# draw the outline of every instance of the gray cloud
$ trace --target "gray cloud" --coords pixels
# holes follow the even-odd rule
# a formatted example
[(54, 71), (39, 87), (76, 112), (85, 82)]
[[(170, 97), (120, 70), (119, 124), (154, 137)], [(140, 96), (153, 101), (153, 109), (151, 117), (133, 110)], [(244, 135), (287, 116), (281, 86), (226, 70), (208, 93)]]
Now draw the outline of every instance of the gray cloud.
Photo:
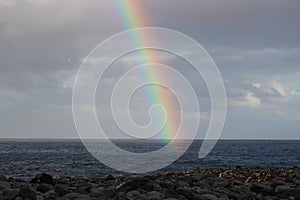
[[(137, 2), (149, 26), (159, 26), (178, 30), (194, 38), (206, 48), (216, 62), (225, 80), (229, 105), (228, 118), (223, 137), (253, 138), (257, 137), (274, 138), (283, 138), (280, 131), (291, 130), (283, 136), (289, 138), (300, 138), (295, 132), (300, 128), (295, 120), (299, 119), (299, 103), (300, 73), (299, 69), (300, 57), (300, 28), (298, 24), (300, 1), (289, 1), (257, 0), (242, 2), (238, 0), (220, 1), (211, 0), (203, 1), (156, 0), (150, 1), (141, 0)], [(72, 86), (76, 72), (84, 58), (94, 46), (113, 34), (132, 27), (124, 23), (125, 19), (120, 17), (120, 8), (116, 2), (89, 0), (85, 1), (69, 0), (58, 2), (47, 0), (0, 0), (0, 137), (77, 137), (72, 118), (71, 108)], [(179, 69), (189, 78), (202, 100), (203, 109), (208, 115), (210, 104), (207, 98), (208, 94), (204, 85), (188, 66), (177, 59), (169, 59), (168, 63)], [(122, 71), (112, 69), (109, 78), (113, 79), (118, 77)], [(253, 124), (256, 124), (255, 135), (252, 131)], [(239, 136), (238, 132), (244, 133)]]

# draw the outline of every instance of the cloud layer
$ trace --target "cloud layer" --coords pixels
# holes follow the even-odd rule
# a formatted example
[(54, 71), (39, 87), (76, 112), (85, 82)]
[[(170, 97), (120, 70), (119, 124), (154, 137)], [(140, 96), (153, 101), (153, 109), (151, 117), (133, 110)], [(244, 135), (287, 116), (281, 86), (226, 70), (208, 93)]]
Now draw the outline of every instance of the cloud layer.
[[(300, 103), (300, 50), (299, 1), (289, 1), (255, 0), (247, 2), (232, 0), (222, 2), (213, 0), (201, 1), (158, 0), (148, 1), (141, 0), (136, 2), (147, 19), (149, 26), (157, 26), (174, 29), (189, 35), (203, 45), (215, 61), (224, 77), (228, 99), (228, 116), (222, 138), (299, 138)], [(121, 7), (108, 1), (88, 0), (84, 1), (70, 0), (59, 2), (47, 0), (0, 0), (0, 137), (6, 138), (25, 137), (78, 137), (73, 123), (71, 105), (73, 83), (78, 69), (87, 54), (100, 42), (112, 35), (131, 27), (120, 18), (120, 11)], [(181, 61), (166, 54), (162, 54), (169, 64), (182, 65), (181, 69), (192, 82), (202, 103), (204, 130), (209, 116), (210, 105), (206, 88), (202, 81), (196, 82), (200, 77), (193, 77), (193, 71)], [(112, 70), (109, 75), (108, 82), (114, 81), (122, 71), (118, 69)], [(121, 61), (126, 65), (134, 63), (134, 57), (128, 57), (126, 61)], [(201, 130), (198, 136), (203, 136)]]

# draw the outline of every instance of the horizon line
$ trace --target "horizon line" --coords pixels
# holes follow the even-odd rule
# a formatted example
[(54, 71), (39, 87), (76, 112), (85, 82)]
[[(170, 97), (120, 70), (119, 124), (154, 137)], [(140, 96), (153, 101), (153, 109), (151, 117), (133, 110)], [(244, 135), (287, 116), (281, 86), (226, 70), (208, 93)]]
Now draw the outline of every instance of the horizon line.
[[(39, 137), (35, 138), (31, 137), (27, 138), (18, 137), (14, 138), (1, 138), (0, 136), (0, 140), (82, 140), (79, 138), (55, 138)], [(276, 140), (280, 141), (280, 140), (284, 141), (291, 140), (300, 140), (300, 138), (223, 138), (219, 139), (206, 139), (209, 140)], [(153, 139), (145, 138), (109, 138), (109, 140), (173, 140), (170, 138), (151, 138)], [(107, 138), (83, 138), (83, 140), (104, 140)], [(175, 140), (204, 140), (203, 138), (187, 139), (189, 138), (180, 138)]]

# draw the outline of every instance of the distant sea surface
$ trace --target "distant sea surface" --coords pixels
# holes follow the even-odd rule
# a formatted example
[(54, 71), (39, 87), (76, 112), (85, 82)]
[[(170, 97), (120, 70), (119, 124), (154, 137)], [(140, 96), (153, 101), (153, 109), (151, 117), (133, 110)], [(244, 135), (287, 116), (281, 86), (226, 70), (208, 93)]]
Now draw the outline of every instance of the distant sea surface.
[[(91, 155), (85, 148), (80, 140), (0, 140), (0, 174), (15, 178), (26, 179), (30, 179), (38, 173), (50, 170), (57, 170), (60, 176), (81, 177), (102, 177), (108, 174), (112, 174), (116, 176), (128, 174), (114, 170), (102, 164)], [(200, 168), (224, 168), (240, 166), (243, 167), (291, 167), (295, 166), (300, 167), (300, 140), (292, 140), (288, 141), (280, 140), (220, 140), (208, 156), (203, 159), (198, 158), (199, 149), (202, 143), (202, 140), (195, 140), (183, 156), (169, 166), (153, 173), (162, 172), (193, 170)], [(159, 149), (166, 143), (156, 140), (151, 141), (119, 140), (113, 142), (124, 149), (135, 152), (147, 152)]]

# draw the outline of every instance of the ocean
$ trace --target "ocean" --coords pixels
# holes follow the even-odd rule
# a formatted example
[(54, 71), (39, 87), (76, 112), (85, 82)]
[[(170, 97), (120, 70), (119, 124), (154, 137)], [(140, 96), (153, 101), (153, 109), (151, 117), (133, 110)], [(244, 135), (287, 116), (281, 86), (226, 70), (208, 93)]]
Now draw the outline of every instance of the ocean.
[[(56, 170), (60, 176), (77, 177), (103, 177), (109, 174), (116, 176), (129, 175), (129, 174), (112, 169), (102, 164), (91, 155), (85, 148), (80, 140), (0, 140), (0, 174), (10, 177), (27, 180), (33, 177), (38, 173), (50, 170)], [(239, 166), (244, 167), (300, 167), (300, 140), (220, 140), (208, 156), (203, 159), (198, 159), (198, 154), (202, 141), (200, 140), (195, 140), (185, 154), (176, 161), (167, 167), (151, 173), (163, 173), (173, 171), (179, 171), (194, 170), (200, 168), (227, 168)], [(157, 140), (114, 140), (114, 143), (124, 149), (135, 152), (147, 152), (156, 150), (163, 146), (165, 142)]]

